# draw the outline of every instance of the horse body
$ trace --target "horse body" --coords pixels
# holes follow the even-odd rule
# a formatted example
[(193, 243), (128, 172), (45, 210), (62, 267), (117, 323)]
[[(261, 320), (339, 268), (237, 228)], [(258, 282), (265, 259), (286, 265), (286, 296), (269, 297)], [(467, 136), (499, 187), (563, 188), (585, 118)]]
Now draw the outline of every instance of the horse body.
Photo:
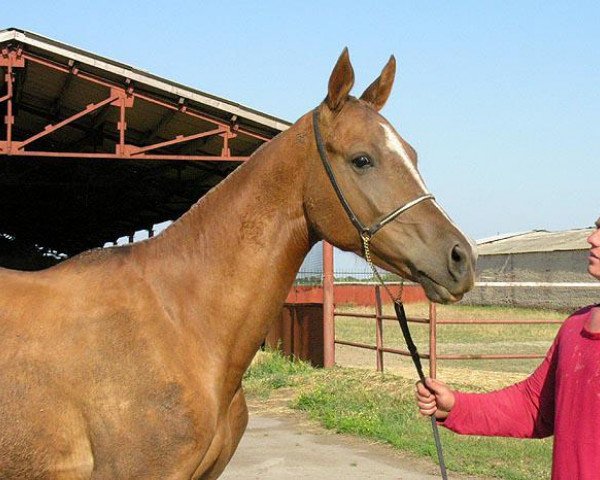
[[(235, 450), (247, 424), (247, 410), (241, 386), (241, 378), (282, 306), (300, 264), (314, 242), (323, 237), (340, 247), (360, 253), (361, 243), (326, 180), (316, 152), (310, 115), (305, 116), (259, 151), (164, 232), (150, 240), (131, 245), (84, 253), (45, 271), (30, 273), (0, 269), (0, 474), (3, 479), (30, 478), (49, 479), (207, 479), (219, 477)], [(415, 206), (428, 222), (417, 222), (411, 213), (406, 224), (397, 222), (372, 243), (374, 261), (412, 279), (425, 274), (430, 296), (453, 301), (473, 284), (470, 257), (457, 260), (458, 245), (468, 251), (464, 237), (434, 206)], [(343, 139), (330, 137), (329, 149), (336, 155), (339, 140), (363, 152), (376, 147), (388, 156), (393, 149), (385, 144), (385, 130), (375, 123), (372, 143), (363, 140), (382, 101), (371, 91), (365, 100), (348, 99), (344, 123), (332, 102), (347, 87), (349, 62), (343, 54), (329, 82), (329, 104), (322, 105), (324, 127), (336, 127)], [(367, 176), (349, 180), (340, 174), (344, 188), (365, 190), (366, 203), (351, 197), (360, 215), (371, 215), (393, 199), (393, 185), (380, 184), (381, 191), (359, 183), (369, 181)], [(401, 196), (411, 195), (420, 188), (399, 165), (384, 174), (398, 173), (406, 184)], [(409, 245), (418, 240), (426, 254), (418, 260)], [(443, 265), (439, 274), (430, 270), (437, 264)], [(441, 247), (441, 256), (427, 253)]]
[[(173, 226), (153, 240), (128, 246), (88, 252), (39, 273), (0, 270), (0, 324), (0, 470), (2, 478), (54, 478), (50, 471), (61, 472), (56, 478), (212, 478), (224, 468), (245, 429), (247, 411), (240, 386), (242, 375), (265, 336), (269, 323), (279, 312), (294, 275), (309, 247), (300, 204), (280, 183), (283, 168), (299, 172), (298, 166), (272, 156), (241, 167)], [(290, 215), (296, 217), (299, 229), (280, 227), (289, 223)], [(248, 175), (261, 177), (260, 186), (247, 180)], [(265, 291), (276, 295), (276, 300), (265, 298)], [(228, 204), (230, 208), (213, 210), (218, 205)], [(274, 141), (284, 145), (285, 137)]]

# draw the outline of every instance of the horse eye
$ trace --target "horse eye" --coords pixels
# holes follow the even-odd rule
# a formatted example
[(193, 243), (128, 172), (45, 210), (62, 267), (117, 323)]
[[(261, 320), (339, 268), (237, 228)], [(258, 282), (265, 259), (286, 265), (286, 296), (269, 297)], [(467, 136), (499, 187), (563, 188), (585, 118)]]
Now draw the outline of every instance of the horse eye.
[(360, 169), (364, 169), (372, 166), (373, 164), (371, 158), (366, 155), (360, 155), (351, 160), (353, 164), (356, 168)]

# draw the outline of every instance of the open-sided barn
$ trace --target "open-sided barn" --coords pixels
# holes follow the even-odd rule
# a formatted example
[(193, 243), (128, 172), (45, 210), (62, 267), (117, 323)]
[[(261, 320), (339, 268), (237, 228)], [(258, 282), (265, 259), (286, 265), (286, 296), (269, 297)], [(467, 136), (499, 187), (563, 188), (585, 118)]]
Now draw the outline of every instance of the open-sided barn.
[(154, 224), (177, 218), (211, 188), (222, 180), (261, 145), (289, 126), (287, 122), (228, 100), (175, 83), (131, 66), (84, 51), (27, 31), (11, 28), (0, 31), (0, 266), (24, 269), (39, 269), (57, 262), (66, 255), (70, 256), (142, 230), (151, 232)]

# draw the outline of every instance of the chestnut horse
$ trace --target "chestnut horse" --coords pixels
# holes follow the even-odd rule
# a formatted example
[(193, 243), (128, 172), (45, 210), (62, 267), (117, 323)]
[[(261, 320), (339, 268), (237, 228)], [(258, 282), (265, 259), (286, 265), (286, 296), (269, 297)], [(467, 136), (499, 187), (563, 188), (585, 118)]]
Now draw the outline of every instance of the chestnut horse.
[[(316, 240), (324, 239), (342, 249), (361, 253), (361, 239), (344, 210), (326, 174), (315, 141), (311, 114), (306, 115), (263, 147), (159, 236), (136, 244), (86, 252), (49, 269), (35, 273), (0, 270), (0, 479), (213, 479), (220, 475), (234, 452), (248, 422), (241, 380), (273, 321), (278, 316), (303, 259)], [(428, 192), (416, 168), (416, 154), (379, 113), (389, 95), (396, 72), (393, 56), (380, 75), (359, 99), (349, 96), (355, 75), (345, 49), (330, 76), (327, 97), (318, 108), (318, 120), (327, 153), (340, 188), (357, 216), (368, 223)], [(374, 263), (422, 284), (432, 301), (455, 302), (473, 285), (473, 246), (430, 197), (387, 224), (373, 237), (370, 248)]]

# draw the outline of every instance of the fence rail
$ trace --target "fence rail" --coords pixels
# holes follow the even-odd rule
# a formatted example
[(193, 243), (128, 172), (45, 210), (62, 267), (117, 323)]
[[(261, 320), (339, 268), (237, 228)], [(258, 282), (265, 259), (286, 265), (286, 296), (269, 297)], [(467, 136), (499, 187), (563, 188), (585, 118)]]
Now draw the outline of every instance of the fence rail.
[[(427, 353), (419, 353), (419, 358), (429, 360), (429, 375), (435, 379), (437, 368), (437, 360), (493, 360), (516, 359), (542, 359), (545, 355), (540, 354), (527, 354), (523, 353), (505, 354), (437, 354), (437, 325), (483, 325), (554, 324), (561, 324), (564, 320), (540, 320), (536, 319), (530, 320), (517, 319), (505, 320), (495, 320), (437, 319), (436, 303), (429, 302), (429, 318), (411, 317), (410, 315), (407, 319), (409, 323), (425, 324), (429, 325), (429, 340)], [(334, 343), (338, 345), (344, 345), (357, 348), (372, 350), (376, 352), (377, 371), (384, 371), (383, 353), (390, 353), (405, 356), (410, 356), (408, 350), (385, 347), (383, 336), (383, 321), (397, 321), (396, 316), (383, 315), (383, 306), (381, 298), (381, 289), (379, 285), (374, 285), (375, 291), (375, 314), (345, 312), (335, 308), (333, 313), (334, 317), (344, 317), (368, 319), (374, 319), (376, 324), (376, 341), (375, 345), (335, 338)]]

